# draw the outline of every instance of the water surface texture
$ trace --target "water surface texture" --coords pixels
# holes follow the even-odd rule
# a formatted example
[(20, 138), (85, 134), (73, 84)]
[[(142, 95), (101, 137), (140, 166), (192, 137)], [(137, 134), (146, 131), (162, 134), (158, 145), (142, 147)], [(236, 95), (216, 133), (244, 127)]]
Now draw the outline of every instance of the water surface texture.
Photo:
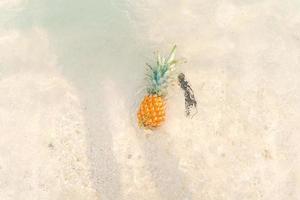
[[(210, 200), (300, 200), (300, 123), (300, 3), (296, 0), (281, 1), (277, 0), (193, 0), (189, 1), (153, 0), (87, 0), (83, 1), (65, 0), (0, 0), (0, 200)], [(167, 53), (175, 43), (178, 47), (177, 57), (187, 62), (179, 65), (178, 70), (184, 72), (192, 86), (198, 102), (198, 114), (190, 120), (185, 117), (183, 93), (178, 86), (173, 88), (168, 99), (167, 121), (162, 128), (152, 133), (139, 130), (134, 119), (135, 107), (143, 93), (138, 92), (143, 88), (146, 62), (151, 63), (157, 50)]]

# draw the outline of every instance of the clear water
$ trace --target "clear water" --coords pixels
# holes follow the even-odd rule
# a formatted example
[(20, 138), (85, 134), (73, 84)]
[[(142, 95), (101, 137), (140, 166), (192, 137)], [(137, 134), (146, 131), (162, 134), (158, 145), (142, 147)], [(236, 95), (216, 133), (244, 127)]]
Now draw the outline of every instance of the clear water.
[[(299, 182), (297, 178), (299, 174), (299, 120), (300, 72), (299, 68), (300, 8), (298, 1), (256, 0), (222, 0), (218, 1), (200, 0), (175, 2), (171, 0), (80, 0), (0, 0), (0, 199), (8, 200), (23, 199), (107, 199), (111, 200), (144, 199), (180, 200), (193, 199), (299, 199)], [(153, 62), (153, 51), (168, 52), (174, 43), (178, 45), (178, 58), (188, 61), (177, 67), (186, 74), (192, 85), (198, 102), (199, 114), (190, 120), (185, 118), (183, 95), (177, 87), (168, 100), (168, 120), (164, 127), (150, 134), (136, 128), (133, 105), (138, 102), (138, 91), (142, 88), (146, 62)]]

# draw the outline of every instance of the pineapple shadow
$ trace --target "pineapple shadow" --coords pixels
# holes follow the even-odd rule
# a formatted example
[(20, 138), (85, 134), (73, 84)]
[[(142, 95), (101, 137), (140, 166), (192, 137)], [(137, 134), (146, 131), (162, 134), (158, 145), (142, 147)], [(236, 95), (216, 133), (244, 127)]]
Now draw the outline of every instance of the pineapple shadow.
[(143, 155), (146, 162), (146, 168), (150, 173), (155, 184), (155, 186), (161, 197), (161, 199), (168, 200), (190, 200), (194, 198), (186, 183), (186, 179), (185, 175), (179, 168), (179, 160), (177, 156), (172, 152), (172, 147), (168, 143), (168, 137), (167, 133), (158, 132), (154, 132), (147, 136), (143, 135), (138, 136), (139, 143), (144, 155)]

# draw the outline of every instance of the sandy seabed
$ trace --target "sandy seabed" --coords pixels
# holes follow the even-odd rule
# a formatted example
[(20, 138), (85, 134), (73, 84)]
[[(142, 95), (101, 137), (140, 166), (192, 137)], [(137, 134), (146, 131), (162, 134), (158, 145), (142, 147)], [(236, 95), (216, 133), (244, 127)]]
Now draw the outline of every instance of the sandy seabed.
[[(7, 200), (191, 200), (300, 200), (300, 194), (300, 42), (300, 3), (296, 1), (263, 0), (259, 1), (241, 0), (196, 1), (180, 2), (155, 0), (135, 1), (117, 0), (106, 2), (91, 0), (85, 2), (20, 0), (5, 0), (0, 3), (0, 200)], [(192, 119), (185, 118), (183, 93), (179, 88), (174, 87), (168, 100), (167, 121), (163, 127), (154, 132), (138, 130), (134, 120), (135, 106), (142, 94), (137, 92), (143, 87), (145, 62), (153, 62), (153, 51), (167, 52), (175, 42), (178, 46), (177, 57), (187, 61), (177, 67), (185, 73), (192, 85), (198, 102), (198, 114)]]

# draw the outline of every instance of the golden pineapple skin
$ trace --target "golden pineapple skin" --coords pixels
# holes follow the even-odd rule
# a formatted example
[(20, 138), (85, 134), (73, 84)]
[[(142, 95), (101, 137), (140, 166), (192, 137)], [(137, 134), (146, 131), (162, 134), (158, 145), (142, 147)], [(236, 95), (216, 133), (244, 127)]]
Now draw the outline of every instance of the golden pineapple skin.
[(138, 122), (140, 126), (151, 129), (159, 127), (164, 121), (165, 119), (165, 109), (166, 111), (165, 104), (165, 100), (162, 96), (154, 95), (146, 95), (140, 105), (139, 110), (137, 114)]

